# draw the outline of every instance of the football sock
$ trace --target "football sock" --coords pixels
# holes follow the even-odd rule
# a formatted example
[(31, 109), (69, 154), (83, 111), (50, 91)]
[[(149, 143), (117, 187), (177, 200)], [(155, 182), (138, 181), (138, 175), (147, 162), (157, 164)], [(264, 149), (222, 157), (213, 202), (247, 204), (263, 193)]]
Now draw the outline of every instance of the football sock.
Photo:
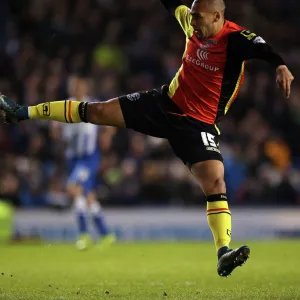
[(81, 122), (86, 121), (86, 112), (87, 102), (74, 101), (70, 100), (65, 100), (61, 101), (58, 101), (42, 103), (35, 106), (31, 106), (27, 107), (25, 106), (18, 109), (16, 113), (19, 118), (23, 120), (25, 119), (40, 120), (53, 120), (65, 123), (77, 123)]
[(109, 233), (108, 227), (105, 220), (104, 215), (102, 211), (100, 203), (93, 201), (90, 207), (90, 211), (92, 215), (95, 226), (99, 234), (104, 235), (110, 234)]
[(228, 205), (227, 198), (226, 194), (217, 194), (213, 195), (209, 195), (207, 198), (207, 217), (208, 223), (213, 235), (217, 252), (218, 252), (218, 257), (228, 251), (228, 249), (231, 239), (231, 214)]
[(84, 196), (79, 196), (75, 198), (75, 209), (77, 222), (78, 228), (80, 234), (84, 234), (87, 233), (87, 213), (86, 200)]

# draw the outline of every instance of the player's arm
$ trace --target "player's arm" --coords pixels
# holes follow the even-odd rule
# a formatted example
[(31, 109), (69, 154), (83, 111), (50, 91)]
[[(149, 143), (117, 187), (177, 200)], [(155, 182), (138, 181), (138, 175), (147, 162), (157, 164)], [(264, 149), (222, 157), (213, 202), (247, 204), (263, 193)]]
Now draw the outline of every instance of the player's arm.
[(190, 23), (191, 23), (191, 15), (188, 7), (184, 5), (181, 1), (182, 0), (161, 0), (161, 2), (164, 6), (170, 13), (174, 15), (181, 27), (185, 34), (187, 38), (190, 38), (193, 34), (193, 28)]
[(257, 35), (246, 30), (244, 30), (237, 32), (233, 33), (231, 38), (234, 49), (239, 51), (235, 51), (236, 53), (243, 61), (251, 59), (261, 59), (267, 62), (271, 65), (276, 69), (276, 82), (278, 87), (284, 91), (284, 95), (288, 98), (290, 94), (290, 90), (291, 84), (294, 78), (283, 59), (270, 45), (265, 42), (263, 38)]

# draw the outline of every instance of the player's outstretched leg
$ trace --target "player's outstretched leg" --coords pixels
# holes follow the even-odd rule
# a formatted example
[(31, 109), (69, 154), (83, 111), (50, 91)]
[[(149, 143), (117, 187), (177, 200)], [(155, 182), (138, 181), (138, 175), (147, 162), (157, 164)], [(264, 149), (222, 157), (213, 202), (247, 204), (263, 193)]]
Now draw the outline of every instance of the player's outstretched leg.
[(116, 236), (110, 231), (105, 219), (100, 203), (99, 202), (98, 203), (96, 198), (95, 193), (92, 192), (88, 194), (88, 199), (90, 212), (96, 229), (99, 235), (102, 237), (100, 241), (99, 246), (100, 249), (104, 249), (110, 246), (116, 242)]
[(53, 120), (65, 123), (74, 123), (87, 122), (99, 125), (105, 125), (125, 128), (125, 123), (118, 97), (104, 102), (94, 102), (92, 103), (68, 100), (57, 101), (42, 103), (35, 106), (24, 106), (17, 104), (0, 93), (0, 112), (5, 123), (17, 123), (24, 120)]
[(207, 217), (208, 223), (213, 234), (218, 258), (218, 262), (217, 271), (219, 275), (227, 277), (238, 266), (240, 266), (245, 263), (249, 256), (251, 250), (246, 245), (234, 250), (230, 249), (229, 246), (231, 239), (231, 213), (228, 206), (226, 192), (226, 188), (224, 180), (224, 166), (222, 162), (217, 160), (206, 161), (197, 163), (192, 166), (191, 171), (196, 178), (205, 194), (207, 195)]

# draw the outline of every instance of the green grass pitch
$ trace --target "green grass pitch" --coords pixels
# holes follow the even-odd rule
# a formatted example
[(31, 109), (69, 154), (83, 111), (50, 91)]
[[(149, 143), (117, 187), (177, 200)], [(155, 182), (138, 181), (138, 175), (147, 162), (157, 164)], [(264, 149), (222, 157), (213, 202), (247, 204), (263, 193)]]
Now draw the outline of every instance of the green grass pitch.
[[(153, 299), (223, 299), (300, 299), (300, 241), (280, 241), (248, 242), (252, 252), (249, 261), (241, 268), (237, 268), (228, 279), (219, 277), (216, 272), (216, 259), (213, 243), (139, 243), (117, 244), (103, 252), (95, 247), (85, 252), (78, 252), (73, 245), (0, 245), (0, 299), (8, 300), (12, 299), (59, 300), (77, 299), (82, 300), (89, 299), (130, 299), (134, 300)], [(240, 246), (239, 242), (231, 246)]]

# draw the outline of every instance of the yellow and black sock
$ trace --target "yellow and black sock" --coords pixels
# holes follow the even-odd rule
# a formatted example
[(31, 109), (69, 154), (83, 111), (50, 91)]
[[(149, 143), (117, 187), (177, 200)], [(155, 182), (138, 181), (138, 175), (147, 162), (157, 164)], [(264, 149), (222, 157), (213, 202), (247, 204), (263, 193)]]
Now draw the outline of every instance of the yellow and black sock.
[(87, 122), (86, 116), (87, 106), (87, 102), (74, 101), (70, 100), (65, 100), (61, 101), (58, 101), (42, 103), (35, 106), (24, 107), (16, 113), (20, 115), (21, 119), (44, 120), (53, 120), (65, 123), (72, 123)]
[(220, 251), (225, 251), (228, 249), (231, 239), (231, 214), (228, 205), (227, 198), (226, 194), (216, 194), (207, 196), (207, 218), (209, 226), (213, 234), (214, 239), (217, 252), (219, 257)]

